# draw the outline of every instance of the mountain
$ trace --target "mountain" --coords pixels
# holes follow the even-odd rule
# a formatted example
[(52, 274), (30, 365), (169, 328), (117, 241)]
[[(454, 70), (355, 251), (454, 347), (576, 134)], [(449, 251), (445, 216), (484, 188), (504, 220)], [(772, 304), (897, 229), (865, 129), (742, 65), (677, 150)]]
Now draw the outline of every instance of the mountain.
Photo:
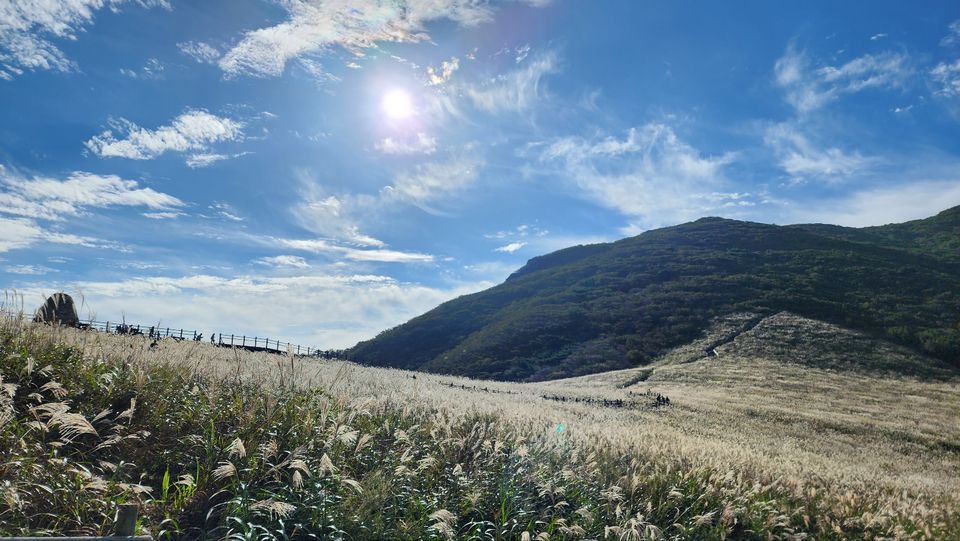
[(532, 259), (500, 285), (478, 293), (457, 298), (348, 350), (347, 357), (359, 363), (494, 379), (534, 381), (647, 365), (668, 350), (696, 339), (716, 318), (740, 311), (765, 316), (785, 311), (885, 338), (960, 368), (960, 210), (959, 206), (924, 220), (866, 228), (851, 228), (819, 224), (780, 226), (709, 217), (610, 243), (576, 246)]

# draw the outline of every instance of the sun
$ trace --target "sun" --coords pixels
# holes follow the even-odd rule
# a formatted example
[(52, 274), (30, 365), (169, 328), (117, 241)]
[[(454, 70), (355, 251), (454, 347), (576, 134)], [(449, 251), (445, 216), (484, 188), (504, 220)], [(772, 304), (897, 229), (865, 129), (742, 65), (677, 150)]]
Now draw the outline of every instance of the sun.
[(382, 102), (382, 109), (387, 116), (393, 119), (399, 120), (407, 118), (413, 115), (414, 109), (412, 101), (408, 93), (403, 90), (398, 89), (391, 91), (384, 96)]

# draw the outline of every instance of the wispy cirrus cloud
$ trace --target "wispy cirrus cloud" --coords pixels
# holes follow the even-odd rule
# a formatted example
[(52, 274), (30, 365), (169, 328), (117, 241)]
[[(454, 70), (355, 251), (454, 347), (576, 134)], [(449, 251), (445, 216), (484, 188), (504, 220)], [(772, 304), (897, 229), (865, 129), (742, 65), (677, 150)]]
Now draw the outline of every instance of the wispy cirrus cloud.
[(381, 190), (380, 197), (386, 201), (397, 200), (410, 203), (430, 212), (436, 212), (434, 205), (466, 190), (475, 182), (482, 163), (476, 156), (464, 155), (441, 161), (428, 162), (417, 166), (410, 170), (399, 173), (391, 184)]
[(930, 71), (930, 75), (937, 84), (936, 95), (949, 98), (955, 98), (960, 97), (960, 57), (952, 63), (943, 62), (939, 63)]
[(298, 224), (313, 233), (333, 242), (326, 240), (295, 246), (301, 248), (312, 246), (320, 251), (331, 252), (340, 242), (365, 248), (363, 252), (346, 252), (348, 259), (397, 260), (421, 261), (432, 260), (432, 256), (417, 253), (410, 257), (389, 252), (375, 252), (369, 248), (381, 249), (387, 246), (384, 242), (364, 232), (362, 226), (386, 213), (410, 204), (430, 213), (439, 213), (437, 206), (462, 193), (475, 183), (482, 161), (471, 153), (445, 159), (423, 163), (397, 174), (391, 183), (375, 194), (330, 194), (317, 180), (311, 172), (303, 170), (296, 172), (302, 185), (298, 200), (291, 210)]
[(64, 233), (41, 226), (36, 220), (25, 218), (11, 218), (0, 215), (0, 253), (14, 250), (23, 249), (38, 244), (59, 244), (92, 248), (119, 248), (117, 244), (90, 237)]
[(546, 75), (559, 72), (559, 63), (557, 54), (551, 50), (534, 56), (527, 60), (518, 68), (485, 81), (459, 85), (458, 90), (475, 108), (491, 113), (507, 111), (516, 112), (531, 109), (540, 102), (544, 95), (543, 80)]
[(377, 143), (376, 148), (377, 150), (386, 154), (402, 155), (419, 154), (433, 154), (437, 149), (437, 139), (419, 131), (415, 136), (409, 138), (393, 137), (387, 137)]
[(303, 257), (290, 255), (280, 255), (276, 256), (263, 257), (255, 260), (256, 263), (272, 267), (283, 268), (297, 268), (302, 269), (309, 268), (310, 266)]
[(230, 154), (208, 153), (197, 153), (187, 156), (185, 162), (187, 166), (193, 169), (207, 167), (224, 160), (234, 159), (240, 157), (250, 154), (250, 152), (241, 152)]
[(222, 154), (213, 154), (207, 151), (213, 143), (242, 140), (244, 123), (240, 121), (215, 115), (203, 110), (191, 109), (178, 116), (168, 125), (152, 129), (143, 128), (124, 118), (110, 121), (111, 128), (85, 142), (86, 149), (101, 157), (119, 157), (138, 160), (154, 159), (167, 152), (194, 152), (186, 161), (192, 167), (202, 167), (228, 157)]
[[(929, 74), (935, 86), (934, 94), (940, 97), (949, 98), (960, 98), (960, 55), (954, 61), (941, 61), (930, 70)], [(952, 51), (960, 50), (960, 19), (951, 23), (948, 28), (949, 32), (940, 42), (941, 46)]]
[(36, 276), (43, 275), (55, 272), (59, 272), (55, 269), (41, 265), (10, 265), (3, 268), (4, 272), (11, 274), (26, 275), (32, 275)]
[(557, 166), (548, 173), (563, 178), (571, 185), (577, 188), (577, 194), (603, 206), (614, 209), (625, 215), (642, 220), (649, 226), (665, 225), (700, 216), (708, 208), (698, 194), (715, 192), (724, 182), (723, 169), (734, 160), (735, 154), (729, 153), (718, 156), (707, 156), (679, 138), (671, 126), (657, 122), (630, 129), (625, 137), (601, 136), (589, 139), (577, 136), (559, 138), (545, 145), (540, 155), (541, 163)]
[(794, 123), (780, 123), (768, 127), (764, 134), (764, 142), (773, 152), (780, 167), (796, 181), (815, 179), (831, 181), (841, 180), (862, 172), (877, 164), (879, 159), (864, 156), (856, 151), (847, 151), (835, 146), (825, 148), (816, 144)]
[(149, 219), (159, 220), (174, 219), (186, 215), (182, 212), (176, 211), (166, 211), (164, 212), (152, 212), (142, 213), (142, 217), (143, 216)]
[(798, 223), (827, 223), (855, 227), (862, 227), (889, 224), (930, 217), (945, 209), (960, 204), (960, 176), (956, 175), (948, 180), (939, 179), (925, 180), (920, 179), (891, 185), (867, 188), (834, 198), (820, 200), (813, 204), (800, 204), (792, 205), (786, 210), (791, 222)]
[(365, 262), (406, 263), (426, 263), (433, 262), (435, 258), (429, 254), (392, 250), (385, 248), (364, 248), (346, 245), (325, 239), (296, 239), (272, 238), (267, 240), (273, 245), (318, 254), (334, 255), (341, 256), (348, 260)]
[[(316, 61), (312, 56), (319, 55), (334, 47), (359, 55), (379, 42), (420, 42), (430, 40), (425, 24), (436, 21), (448, 20), (462, 26), (474, 26), (491, 20), (496, 8), (494, 3), (486, 0), (407, 0), (402, 2), (358, 3), (348, 0), (290, 0), (281, 4), (287, 13), (287, 19), (279, 24), (247, 32), (219, 61), (220, 68), (229, 75), (279, 76), (291, 60), (299, 59), (309, 70)], [(534, 6), (544, 4), (539, 0), (527, 1)]]
[(0, 213), (60, 222), (67, 216), (77, 216), (87, 208), (103, 208), (117, 206), (141, 206), (150, 209), (167, 211), (184, 206), (184, 202), (173, 196), (145, 187), (140, 187), (136, 181), (126, 180), (114, 175), (100, 175), (84, 172), (73, 172), (63, 180), (40, 176), (29, 178), (14, 173), (0, 165)]
[(314, 234), (337, 241), (341, 241), (361, 246), (374, 247), (384, 247), (384, 242), (361, 231), (358, 215), (379, 203), (376, 196), (347, 194), (334, 195), (327, 192), (309, 171), (302, 170), (297, 172), (301, 185), (298, 201), (290, 211), (300, 226)]
[[(0, 3), (0, 78), (9, 80), (28, 71), (40, 70), (69, 71), (76, 69), (76, 65), (53, 43), (58, 40), (75, 40), (78, 34), (93, 22), (95, 12), (106, 7), (116, 11), (127, 0), (75, 0), (67, 1), (45, 0), (6, 0)], [(134, 2), (144, 7), (169, 7), (167, 0), (138, 0)]]
[(133, 79), (152, 80), (162, 79), (166, 68), (164, 64), (159, 60), (155, 58), (149, 58), (143, 67), (138, 70), (133, 69), (121, 68), (120, 73)]
[(69, 218), (80, 216), (92, 209), (99, 209), (111, 207), (144, 207), (155, 211), (174, 212), (186, 204), (176, 197), (141, 186), (135, 181), (123, 179), (114, 175), (100, 175), (84, 172), (74, 172), (62, 179), (41, 176), (25, 177), (0, 166), (0, 252), (24, 248), (40, 243), (68, 244), (87, 247), (106, 248), (118, 248), (116, 244), (94, 238), (61, 232), (41, 224), (45, 222), (57, 224), (63, 223)]
[(960, 46), (960, 19), (959, 19), (952, 22), (948, 27), (948, 34), (941, 39), (940, 45), (944, 47), (949, 47)]
[(208, 43), (200, 41), (177, 42), (177, 48), (183, 54), (202, 64), (216, 64), (217, 60), (221, 57), (220, 51)]
[(816, 66), (806, 54), (791, 43), (783, 56), (776, 61), (774, 71), (776, 84), (785, 91), (785, 99), (798, 113), (805, 114), (820, 108), (846, 94), (853, 94), (870, 88), (898, 88), (903, 86), (914, 71), (907, 54), (890, 52), (863, 55), (838, 66)]

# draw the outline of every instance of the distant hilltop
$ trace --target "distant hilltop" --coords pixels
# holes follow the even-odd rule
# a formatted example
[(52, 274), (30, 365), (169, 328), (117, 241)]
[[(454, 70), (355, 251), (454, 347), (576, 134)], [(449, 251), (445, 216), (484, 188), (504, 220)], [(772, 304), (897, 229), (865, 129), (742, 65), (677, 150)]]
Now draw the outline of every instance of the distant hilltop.
[(779, 226), (711, 217), (652, 231), (616, 242), (572, 247), (532, 259), (500, 285), (447, 303), (346, 351), (348, 358), (361, 363), (483, 378), (525, 381), (551, 379), (646, 365), (668, 350), (698, 338), (716, 318), (741, 311), (765, 315), (786, 311), (852, 329), (894, 342), (958, 368), (960, 362), (960, 206), (926, 219), (875, 227), (853, 228), (821, 224)]

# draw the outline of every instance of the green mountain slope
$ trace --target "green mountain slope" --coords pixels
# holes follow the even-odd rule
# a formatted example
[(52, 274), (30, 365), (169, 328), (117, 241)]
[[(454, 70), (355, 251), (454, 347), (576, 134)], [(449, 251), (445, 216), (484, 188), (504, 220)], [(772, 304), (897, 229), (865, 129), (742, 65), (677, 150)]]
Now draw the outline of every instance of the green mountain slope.
[(960, 206), (925, 220), (860, 229), (821, 225), (780, 226), (713, 218), (651, 231), (613, 243), (573, 247), (532, 259), (502, 284), (485, 291), (455, 299), (349, 350), (348, 357), (362, 363), (494, 379), (541, 380), (640, 366), (668, 349), (695, 339), (713, 318), (739, 310), (768, 315), (783, 310), (882, 336), (960, 367), (960, 257), (957, 250)]

